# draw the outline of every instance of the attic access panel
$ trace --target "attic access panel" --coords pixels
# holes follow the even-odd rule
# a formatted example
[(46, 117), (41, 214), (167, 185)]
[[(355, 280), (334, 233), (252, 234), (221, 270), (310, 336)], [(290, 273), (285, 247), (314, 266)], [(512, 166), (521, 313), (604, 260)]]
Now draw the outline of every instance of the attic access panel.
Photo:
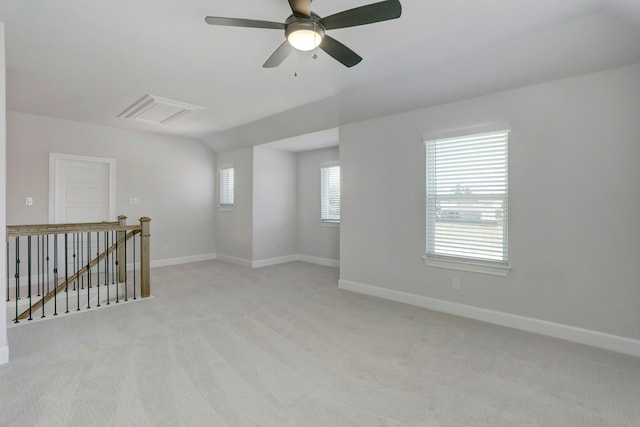
[(153, 95), (146, 95), (133, 104), (116, 117), (126, 119), (139, 121), (147, 123), (160, 124), (165, 124), (182, 116), (191, 112), (203, 110), (205, 108), (202, 107)]

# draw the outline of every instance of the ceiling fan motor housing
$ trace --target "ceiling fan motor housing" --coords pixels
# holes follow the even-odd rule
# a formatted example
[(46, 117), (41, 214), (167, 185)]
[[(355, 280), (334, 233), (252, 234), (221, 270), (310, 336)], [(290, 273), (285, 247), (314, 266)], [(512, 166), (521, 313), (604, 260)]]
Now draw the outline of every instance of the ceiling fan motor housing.
[(324, 39), (326, 28), (319, 22), (321, 18), (316, 14), (312, 12), (309, 18), (293, 15), (289, 16), (285, 22), (285, 37), (290, 41), (290, 35), (298, 31), (310, 31), (318, 35), (320, 42)]

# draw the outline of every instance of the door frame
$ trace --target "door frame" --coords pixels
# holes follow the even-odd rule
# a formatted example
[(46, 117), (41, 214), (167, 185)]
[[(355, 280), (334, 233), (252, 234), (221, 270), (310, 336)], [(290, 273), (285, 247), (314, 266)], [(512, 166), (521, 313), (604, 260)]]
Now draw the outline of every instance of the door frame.
[(56, 184), (57, 160), (66, 160), (79, 161), (93, 163), (99, 163), (108, 165), (109, 181), (109, 221), (116, 221), (115, 205), (116, 197), (116, 160), (111, 158), (94, 157), (50, 152), (49, 155), (49, 223), (53, 223), (55, 218), (56, 198)]

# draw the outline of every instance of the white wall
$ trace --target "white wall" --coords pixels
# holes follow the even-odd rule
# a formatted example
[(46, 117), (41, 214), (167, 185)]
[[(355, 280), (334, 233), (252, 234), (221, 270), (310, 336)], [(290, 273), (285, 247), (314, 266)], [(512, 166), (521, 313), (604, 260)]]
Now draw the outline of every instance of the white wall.
[[(6, 76), (5, 55), (4, 32), (4, 24), (0, 21), (0, 233), (2, 236), (6, 235), (6, 131)], [(9, 353), (6, 329), (6, 286), (5, 285), (0, 293), (0, 365), (8, 362)], [(0, 277), (6, 278), (6, 267), (5, 263), (0, 263)], [(6, 259), (6, 249), (5, 245), (0, 245), (0, 259)]]
[(254, 147), (253, 158), (253, 261), (266, 260), (296, 255), (297, 251), (297, 168), (296, 155), (292, 153), (260, 147)]
[(300, 255), (332, 261), (334, 265), (340, 261), (339, 242), (340, 227), (336, 226), (322, 226), (320, 220), (320, 167), (325, 164), (339, 161), (340, 154), (338, 146), (329, 148), (298, 153), (297, 157), (298, 167), (298, 185), (297, 248)]
[[(253, 238), (252, 233), (253, 193), (253, 148), (247, 148), (239, 150), (217, 154), (217, 170), (229, 167), (234, 167), (235, 191), (235, 207), (219, 207), (219, 188), (216, 188), (216, 196), (215, 203), (217, 211), (216, 220), (216, 254), (219, 259), (239, 263), (250, 267), (253, 254), (252, 248)], [(216, 172), (216, 182), (219, 182), (219, 176)]]
[[(547, 83), (506, 92), (362, 122), (343, 127), (340, 132), (340, 156), (342, 174), (341, 287), (359, 287), (366, 292), (377, 289), (381, 295), (418, 300), (423, 297), (546, 321), (631, 339), (637, 353), (640, 336), (640, 190), (640, 64), (629, 67)], [(510, 256), (513, 268), (506, 278), (437, 268), (426, 267), (421, 259), (425, 244), (425, 151), (422, 139), (423, 134), (466, 129), (501, 122), (509, 122), (512, 130), (510, 145)], [(461, 279), (461, 291), (452, 290), (452, 278)]]
[[(7, 135), (7, 220), (9, 224), (48, 223), (49, 152), (112, 158), (116, 159), (116, 214), (126, 214), (129, 224), (136, 224), (141, 216), (151, 217), (151, 262), (169, 262), (173, 260), (212, 256), (214, 252), (215, 180), (215, 155), (202, 143), (191, 139), (151, 134), (15, 112), (8, 112)], [(140, 205), (129, 206), (129, 197), (140, 198)], [(34, 206), (25, 206), (25, 196), (33, 196)]]

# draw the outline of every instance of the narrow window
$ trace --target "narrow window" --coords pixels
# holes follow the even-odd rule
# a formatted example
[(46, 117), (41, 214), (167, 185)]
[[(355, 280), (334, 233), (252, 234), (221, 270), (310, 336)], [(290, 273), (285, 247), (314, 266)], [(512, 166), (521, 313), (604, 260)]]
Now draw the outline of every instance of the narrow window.
[(221, 170), (220, 171), (220, 194), (219, 194), (221, 206), (234, 206), (234, 168), (226, 168)]
[(508, 141), (509, 131), (499, 131), (451, 138), (426, 141), (426, 260), (458, 261), (508, 269)]
[(340, 165), (331, 165), (333, 166), (321, 167), (321, 221), (330, 222), (340, 222)]

